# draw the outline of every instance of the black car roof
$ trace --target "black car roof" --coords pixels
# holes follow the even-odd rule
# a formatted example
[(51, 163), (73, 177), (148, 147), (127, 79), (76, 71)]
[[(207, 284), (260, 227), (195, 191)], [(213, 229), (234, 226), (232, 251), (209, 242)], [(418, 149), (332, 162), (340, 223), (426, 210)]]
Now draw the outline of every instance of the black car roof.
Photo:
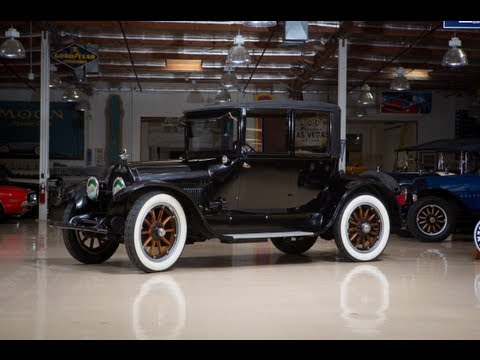
[(252, 109), (296, 109), (307, 110), (340, 111), (340, 108), (335, 104), (327, 103), (316, 101), (285, 100), (277, 101), (266, 100), (264, 101), (255, 101), (239, 103), (225, 103), (205, 106), (205, 107), (187, 110), (183, 113), (187, 116), (197, 112), (226, 109), (239, 109), (243, 108)]
[(395, 150), (396, 151), (461, 151), (480, 151), (480, 138), (464, 138), (462, 139), (444, 139), (436, 140), (420, 144), (402, 148)]

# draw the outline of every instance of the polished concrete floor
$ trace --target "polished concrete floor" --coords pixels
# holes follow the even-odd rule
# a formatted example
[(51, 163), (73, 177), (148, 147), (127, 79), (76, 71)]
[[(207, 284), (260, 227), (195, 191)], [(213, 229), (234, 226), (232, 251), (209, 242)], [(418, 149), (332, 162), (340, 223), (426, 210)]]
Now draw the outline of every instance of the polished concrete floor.
[(164, 273), (146, 274), (139, 272), (130, 262), (122, 245), (110, 260), (101, 265), (83, 265), (71, 258), (64, 247), (60, 232), (32, 219), (10, 220), (0, 224), (0, 339), (480, 339), (480, 261), (474, 259), (472, 241), (467, 238), (429, 244), (419, 242), (411, 238), (392, 237), (380, 260), (362, 264), (343, 261), (338, 255), (334, 243), (321, 240), (304, 256), (287, 256), (276, 250), (271, 243), (227, 245), (214, 240), (187, 246), (174, 268)]

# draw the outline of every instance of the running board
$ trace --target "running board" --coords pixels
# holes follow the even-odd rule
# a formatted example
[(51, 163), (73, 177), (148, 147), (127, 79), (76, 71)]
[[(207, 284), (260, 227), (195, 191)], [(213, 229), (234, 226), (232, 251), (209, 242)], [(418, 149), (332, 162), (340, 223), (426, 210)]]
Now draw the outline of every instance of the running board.
[(221, 242), (228, 243), (235, 243), (258, 242), (266, 241), (270, 238), (294, 237), (309, 236), (314, 236), (314, 232), (293, 231), (289, 232), (268, 232), (250, 233), (228, 234), (222, 234), (225, 236), (233, 238), (231, 239), (225, 240), (223, 238)]

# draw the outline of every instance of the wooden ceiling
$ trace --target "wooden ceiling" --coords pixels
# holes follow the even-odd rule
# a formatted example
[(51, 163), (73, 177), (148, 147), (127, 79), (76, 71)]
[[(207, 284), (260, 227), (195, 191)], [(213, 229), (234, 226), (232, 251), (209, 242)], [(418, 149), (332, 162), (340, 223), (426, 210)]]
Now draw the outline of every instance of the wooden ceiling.
[[(441, 64), (442, 57), (448, 48), (448, 40), (454, 35), (453, 31), (443, 29), (441, 21), (344, 21), (310, 21), (308, 25), (308, 41), (289, 44), (284, 41), (284, 22), (279, 22), (275, 28), (253, 28), (244, 26), (241, 21), (220, 22), (206, 21), (32, 21), (0, 21), (0, 41), (4, 40), (3, 32), (13, 25), (21, 34), (20, 40), (27, 51), (26, 59), (19, 60), (0, 59), (0, 87), (39, 87), (40, 69), (40, 31), (48, 29), (51, 33), (51, 51), (59, 50), (70, 43), (85, 44), (97, 44), (99, 49), (99, 72), (87, 74), (86, 83), (95, 88), (99, 82), (113, 87), (128, 84), (137, 89), (152, 87), (184, 86), (189, 88), (194, 80), (198, 88), (219, 86), (228, 49), (232, 46), (234, 37), (240, 32), (246, 41), (244, 46), (251, 52), (251, 62), (249, 66), (236, 67), (235, 72), (240, 81), (240, 91), (251, 90), (284, 89), (294, 94), (302, 91), (337, 85), (337, 55), (338, 38), (348, 38), (348, 89), (353, 90), (365, 83), (375, 87), (388, 88), (398, 66), (402, 66), (408, 70), (421, 69), (430, 71), (427, 79), (410, 80), (412, 90), (437, 89), (474, 90), (480, 86), (480, 30), (456, 31), (469, 60), (469, 65), (458, 69), (444, 68)], [(195, 59), (203, 61), (201, 71), (182, 72), (170, 70), (164, 66), (167, 59)], [(57, 72), (65, 83), (78, 81), (71, 69), (52, 60), (57, 66)], [(30, 67), (35, 75), (35, 80), (27, 80)], [(32, 50), (30, 63), (30, 42)]]

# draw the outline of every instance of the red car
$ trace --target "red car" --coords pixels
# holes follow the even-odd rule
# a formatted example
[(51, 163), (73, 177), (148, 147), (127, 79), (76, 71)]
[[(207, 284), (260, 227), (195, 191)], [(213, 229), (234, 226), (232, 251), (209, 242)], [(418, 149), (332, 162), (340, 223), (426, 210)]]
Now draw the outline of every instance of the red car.
[(30, 210), (34, 206), (37, 204), (37, 197), (36, 193), (32, 190), (24, 188), (13, 186), (4, 185), (0, 185), (0, 222), (5, 216), (14, 215), (23, 215)]

